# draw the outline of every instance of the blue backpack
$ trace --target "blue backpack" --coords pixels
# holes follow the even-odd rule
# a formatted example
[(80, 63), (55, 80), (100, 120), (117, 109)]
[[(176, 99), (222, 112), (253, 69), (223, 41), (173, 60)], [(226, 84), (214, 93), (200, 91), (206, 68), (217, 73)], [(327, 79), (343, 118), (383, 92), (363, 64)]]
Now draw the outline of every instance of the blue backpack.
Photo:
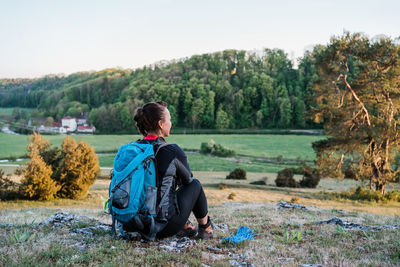
[(112, 235), (116, 235), (116, 221), (118, 222), (120, 234), (124, 237), (128, 237), (121, 226), (129, 222), (130, 228), (134, 227), (135, 231), (140, 233), (145, 239), (154, 240), (157, 233), (163, 229), (167, 223), (165, 218), (156, 218), (158, 210), (157, 203), (157, 188), (156, 181), (155, 156), (161, 147), (167, 145), (167, 143), (163, 143), (159, 145), (155, 154), (152, 144), (143, 144), (136, 142), (132, 142), (120, 148), (114, 160), (111, 182), (109, 188), (109, 194), (108, 209), (112, 217)]

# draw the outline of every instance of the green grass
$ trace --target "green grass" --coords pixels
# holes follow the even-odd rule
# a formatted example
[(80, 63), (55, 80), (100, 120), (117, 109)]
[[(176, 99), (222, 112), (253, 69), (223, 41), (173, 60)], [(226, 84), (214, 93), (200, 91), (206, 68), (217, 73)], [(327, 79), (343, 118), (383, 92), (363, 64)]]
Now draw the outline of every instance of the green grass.
[[(238, 154), (259, 157), (280, 157), (294, 159), (298, 158), (312, 160), (315, 158), (315, 154), (311, 146), (312, 142), (325, 138), (320, 136), (284, 135), (174, 135), (167, 138), (167, 142), (177, 144), (184, 149), (193, 150), (199, 150), (202, 142), (206, 142), (211, 139), (229, 149), (233, 150)], [(84, 140), (94, 147), (96, 152), (115, 151), (122, 145), (140, 138), (140, 135), (72, 135), (71, 137), (77, 140)], [(28, 144), (27, 136), (23, 135), (12, 135), (0, 133), (0, 158), (6, 158), (12, 156), (23, 156), (26, 152), (26, 147)], [(48, 138), (53, 145), (60, 146), (65, 136), (61, 135), (44, 136)]]
[[(282, 165), (255, 161), (235, 162), (231, 160), (208, 155), (204, 155), (197, 153), (187, 153), (189, 165), (192, 171), (211, 171), (209, 172), (218, 171), (231, 171), (236, 168), (240, 168), (244, 169), (249, 172), (256, 172), (275, 173), (286, 167), (293, 167), (289, 165)], [(115, 155), (116, 154), (111, 154), (107, 155), (100, 155), (99, 158), (100, 165), (103, 167), (112, 167)]]
[[(10, 108), (0, 108), (0, 117), (4, 116), (8, 116), (12, 115), (13, 111), (16, 108), (14, 107)], [(19, 110), (27, 112), (28, 115), (30, 115), (34, 109), (32, 108), (20, 108), (18, 107)]]
[[(86, 141), (91, 145), (95, 147), (96, 152), (110, 151), (114, 151), (118, 149), (121, 145), (125, 144), (133, 140), (137, 140), (140, 136), (120, 135), (71, 135), (71, 137), (78, 141), (82, 140)], [(0, 158), (6, 158), (11, 156), (15, 156), (22, 157), (26, 152), (26, 148), (29, 142), (28, 140), (28, 136), (24, 135), (15, 135), (0, 133), (0, 147), (2, 148), (0, 151)], [(62, 142), (65, 137), (64, 135), (45, 135), (45, 139), (50, 139), (50, 142), (52, 145), (60, 147)]]

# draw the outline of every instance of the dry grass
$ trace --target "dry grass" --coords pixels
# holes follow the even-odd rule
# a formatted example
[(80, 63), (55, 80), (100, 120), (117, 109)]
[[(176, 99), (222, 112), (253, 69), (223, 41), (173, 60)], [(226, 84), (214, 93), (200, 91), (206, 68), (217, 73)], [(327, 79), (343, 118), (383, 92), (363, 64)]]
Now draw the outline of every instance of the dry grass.
[[(324, 197), (323, 192), (341, 192), (357, 186), (362, 183), (347, 179), (343, 180), (329, 179), (331, 178), (322, 179), (318, 187), (314, 189), (304, 188), (277, 188), (274, 183), (277, 174), (259, 173), (247, 173), (248, 180), (230, 180), (224, 179), (229, 172), (194, 172), (194, 176), (198, 178), (202, 183), (206, 193), (209, 205), (217, 206), (226, 202), (265, 203), (277, 202), (281, 200), (290, 202), (293, 197), (297, 198), (299, 203), (309, 206), (315, 206), (328, 209), (341, 209), (349, 211), (366, 212), (381, 215), (400, 216), (400, 202), (390, 202), (385, 204), (355, 201), (349, 200), (331, 200)], [(27, 201), (21, 200), (4, 202), (0, 202), (0, 209), (8, 209), (43, 207), (54, 207), (77, 208), (83, 205), (88, 208), (93, 209), (100, 208), (108, 197), (108, 187), (111, 180), (105, 179), (98, 179), (92, 187), (87, 198), (81, 201), (62, 199), (44, 202), (42, 201)], [(252, 185), (249, 183), (260, 180), (266, 180), (268, 185)], [(234, 200), (228, 198), (231, 193), (235, 194)], [(296, 179), (300, 180), (302, 176), (295, 176)], [(13, 176), (17, 181), (20, 178)]]

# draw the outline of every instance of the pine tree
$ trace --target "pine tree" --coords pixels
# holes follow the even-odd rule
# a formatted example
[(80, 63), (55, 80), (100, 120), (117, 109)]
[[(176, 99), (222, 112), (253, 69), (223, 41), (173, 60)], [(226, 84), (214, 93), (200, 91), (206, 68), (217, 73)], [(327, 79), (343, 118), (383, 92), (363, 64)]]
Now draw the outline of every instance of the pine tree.
[(313, 147), (317, 154), (317, 166), (326, 174), (334, 173), (343, 177), (343, 171), (349, 168), (357, 170), (361, 179), (369, 180), (371, 190), (380, 191), (383, 195), (387, 183), (395, 180), (398, 171), (393, 170), (391, 164), (394, 159), (394, 152), (398, 151), (400, 146), (400, 107), (400, 47), (396, 41), (383, 37), (378, 40), (370, 40), (361, 34), (354, 34), (346, 33), (341, 37), (334, 37), (325, 49), (316, 56), (316, 67), (319, 75), (314, 87), (316, 106), (314, 110), (315, 120), (324, 121), (325, 132), (330, 138), (313, 143)]

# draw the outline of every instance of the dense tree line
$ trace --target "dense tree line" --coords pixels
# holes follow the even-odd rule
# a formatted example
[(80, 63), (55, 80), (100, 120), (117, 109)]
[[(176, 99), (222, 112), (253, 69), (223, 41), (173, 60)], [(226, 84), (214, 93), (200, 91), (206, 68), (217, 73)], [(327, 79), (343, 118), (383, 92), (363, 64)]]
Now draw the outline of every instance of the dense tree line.
[(196, 55), (185, 59), (168, 62), (162, 62), (134, 70), (109, 69), (98, 72), (76, 73), (65, 77), (49, 76), (38, 79), (0, 80), (0, 107), (30, 107), (39, 109), (31, 116), (51, 117), (56, 120), (66, 115), (77, 116), (82, 113), (88, 113), (90, 120), (100, 132), (130, 132), (135, 131), (132, 115), (137, 107), (145, 102), (162, 100), (168, 103), (174, 125), (183, 127), (216, 129), (235, 128), (293, 128), (316, 127), (314, 123), (306, 117), (306, 112), (311, 106), (313, 80), (316, 74), (314, 63), (315, 52), (324, 47), (316, 47), (313, 52), (308, 52), (301, 58), (297, 69), (293, 68), (293, 63), (284, 51), (279, 49), (267, 49), (260, 53), (232, 50), (228, 50), (211, 54)]

